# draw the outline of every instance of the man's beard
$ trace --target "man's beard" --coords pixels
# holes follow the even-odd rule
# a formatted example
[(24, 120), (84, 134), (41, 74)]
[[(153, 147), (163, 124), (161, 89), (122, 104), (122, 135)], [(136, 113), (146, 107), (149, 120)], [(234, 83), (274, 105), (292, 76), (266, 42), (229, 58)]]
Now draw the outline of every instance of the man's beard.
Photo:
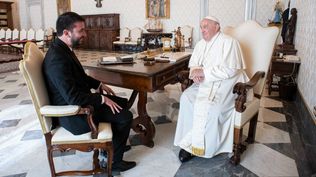
[(72, 46), (73, 48), (79, 46), (81, 43), (81, 39), (83, 38), (76, 38), (72, 37), (71, 40)]

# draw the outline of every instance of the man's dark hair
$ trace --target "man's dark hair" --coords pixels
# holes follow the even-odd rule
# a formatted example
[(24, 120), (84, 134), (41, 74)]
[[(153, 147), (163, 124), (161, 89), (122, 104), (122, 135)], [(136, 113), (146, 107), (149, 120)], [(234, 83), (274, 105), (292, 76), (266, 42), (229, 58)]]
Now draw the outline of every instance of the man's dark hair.
[(73, 27), (74, 27), (74, 23), (79, 22), (83, 22), (85, 21), (81, 16), (76, 13), (72, 12), (66, 12), (59, 16), (56, 23), (57, 35), (58, 36), (62, 36), (63, 32), (63, 30), (67, 29), (68, 30), (72, 31)]

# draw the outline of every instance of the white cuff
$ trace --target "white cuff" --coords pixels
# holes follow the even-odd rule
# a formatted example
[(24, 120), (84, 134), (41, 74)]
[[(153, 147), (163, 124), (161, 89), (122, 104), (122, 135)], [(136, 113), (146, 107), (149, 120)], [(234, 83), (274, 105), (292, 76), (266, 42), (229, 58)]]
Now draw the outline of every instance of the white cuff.
[(101, 100), (102, 98), (101, 104), (104, 104), (105, 100), (103, 95), (101, 95)]

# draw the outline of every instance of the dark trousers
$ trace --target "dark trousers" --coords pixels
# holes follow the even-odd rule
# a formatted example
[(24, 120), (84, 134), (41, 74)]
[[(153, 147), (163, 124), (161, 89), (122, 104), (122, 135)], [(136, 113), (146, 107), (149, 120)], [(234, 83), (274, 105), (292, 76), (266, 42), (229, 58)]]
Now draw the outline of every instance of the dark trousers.
[(126, 142), (129, 136), (131, 125), (133, 118), (133, 114), (126, 108), (127, 106), (127, 99), (114, 96), (106, 96), (115, 102), (123, 108), (120, 112), (121, 113), (117, 113), (113, 114), (109, 106), (105, 105), (106, 104), (103, 105), (99, 108), (94, 111), (93, 118), (96, 124), (100, 122), (106, 122), (111, 123), (112, 130), (113, 134), (112, 140), (113, 144), (114, 152), (113, 162), (120, 162), (123, 158), (124, 148), (126, 144)]

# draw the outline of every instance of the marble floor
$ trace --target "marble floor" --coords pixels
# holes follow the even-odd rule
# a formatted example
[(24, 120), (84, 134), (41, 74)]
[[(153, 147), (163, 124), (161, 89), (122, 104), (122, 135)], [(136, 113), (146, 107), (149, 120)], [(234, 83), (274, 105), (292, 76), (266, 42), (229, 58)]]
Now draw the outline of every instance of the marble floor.
[[(267, 95), (266, 90), (264, 96), (261, 100), (261, 105), (255, 143), (249, 146), (242, 156), (240, 165), (234, 166), (229, 163), (229, 158), (230, 154), (221, 154), (211, 159), (197, 158), (197, 157), (186, 163), (181, 164), (177, 157), (179, 151), (178, 147), (173, 146), (173, 141), (176, 125), (179, 106), (179, 98), (181, 94), (179, 83), (174, 85), (167, 85), (163, 91), (158, 91), (148, 94), (148, 112), (156, 126), (156, 134), (154, 139), (155, 145), (152, 149), (139, 144), (137, 135), (132, 131), (130, 136), (129, 141), (133, 149), (125, 153), (124, 159), (129, 160), (133, 160), (137, 162), (137, 166), (129, 171), (114, 174), (115, 176), (130, 177), (137, 177), (141, 176), (148, 177), (177, 177), (242, 176), (283, 177), (306, 176), (310, 176), (310, 169), (304, 165), (304, 157), (298, 154), (301, 150), (298, 145), (299, 139), (294, 138), (293, 133), (297, 133), (295, 125), (289, 123), (293, 118), (284, 107), (286, 103), (279, 99), (277, 94)], [(50, 174), (46, 153), (45, 140), (42, 134), (38, 120), (23, 78), (19, 72), (0, 73), (0, 177), (48, 177)], [(54, 158), (57, 170), (61, 170), (69, 168), (86, 169), (91, 167), (91, 153), (84, 153), (76, 151), (70, 151), (65, 153), (55, 153)], [(118, 96), (129, 97), (132, 91), (127, 89), (112, 87)], [(77, 52), (80, 59), (85, 60), (81, 55), (85, 56), (86, 52)], [(131, 110), (136, 118), (136, 105), (134, 104)], [(246, 127), (243, 134), (247, 135), (247, 129)], [(96, 58), (101, 54), (95, 54)]]

